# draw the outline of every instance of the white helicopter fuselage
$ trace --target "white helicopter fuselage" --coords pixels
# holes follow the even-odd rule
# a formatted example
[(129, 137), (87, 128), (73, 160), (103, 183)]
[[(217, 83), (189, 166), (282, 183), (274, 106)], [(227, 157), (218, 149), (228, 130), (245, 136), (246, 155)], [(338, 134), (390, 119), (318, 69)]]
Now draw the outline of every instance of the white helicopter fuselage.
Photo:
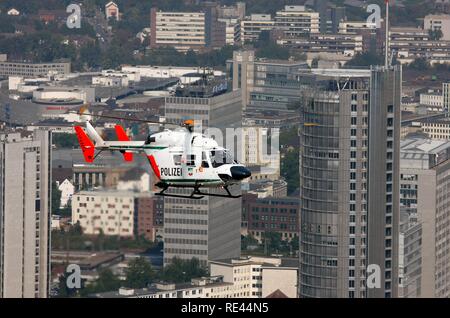
[(155, 139), (144, 151), (149, 159), (151, 165), (154, 172), (161, 182), (170, 186), (190, 187), (194, 186), (209, 187), (216, 187), (222, 185), (229, 185), (239, 182), (232, 179), (232, 174), (230, 169), (234, 166), (242, 166), (231, 160), (229, 156), (218, 163), (212, 154), (223, 153), (229, 154), (227, 150), (219, 146), (216, 141), (199, 133), (191, 133), (185, 129), (179, 129), (175, 130), (167, 130), (150, 136)]
[[(203, 187), (215, 187), (234, 184), (239, 182), (240, 180), (233, 179), (231, 168), (236, 167), (245, 167), (232, 159), (230, 153), (227, 149), (220, 147), (216, 141), (201, 134), (188, 131), (187, 129), (180, 128), (175, 130), (165, 130), (161, 132), (153, 134), (149, 137), (150, 142), (140, 141), (106, 141), (96, 144), (97, 149), (126, 151), (129, 152), (144, 152), (149, 160), (152, 169), (156, 176), (162, 184), (169, 186), (186, 187), (198, 186)], [(220, 155), (217, 159), (213, 154)]]

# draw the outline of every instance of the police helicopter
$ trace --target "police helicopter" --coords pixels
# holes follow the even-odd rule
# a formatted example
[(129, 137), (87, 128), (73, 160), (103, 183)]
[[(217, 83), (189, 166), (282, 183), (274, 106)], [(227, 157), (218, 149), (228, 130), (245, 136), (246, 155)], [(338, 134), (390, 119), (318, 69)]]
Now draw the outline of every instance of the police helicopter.
[[(130, 119), (112, 116), (86, 114), (80, 113), (81, 125), (76, 125), (74, 128), (86, 162), (92, 162), (102, 151), (116, 151), (121, 152), (125, 161), (132, 161), (134, 153), (144, 153), (148, 159), (150, 166), (158, 180), (155, 186), (161, 189), (156, 195), (194, 199), (201, 199), (205, 196), (210, 196), (232, 198), (238, 198), (242, 195), (232, 195), (228, 187), (237, 184), (251, 176), (251, 172), (243, 165), (236, 162), (229, 150), (219, 146), (215, 140), (204, 135), (193, 131), (194, 125), (194, 120), (186, 120), (174, 130), (165, 129), (160, 132), (150, 134), (145, 141), (131, 141), (122, 126), (114, 125), (118, 141), (105, 141), (98, 133), (90, 122), (90, 117), (101, 117), (115, 119), (136, 121), (162, 124), (158, 122), (137, 119)], [(189, 188), (194, 189), (190, 195), (183, 195), (164, 193), (170, 188)], [(221, 194), (203, 192), (200, 188), (223, 188), (227, 193)]]

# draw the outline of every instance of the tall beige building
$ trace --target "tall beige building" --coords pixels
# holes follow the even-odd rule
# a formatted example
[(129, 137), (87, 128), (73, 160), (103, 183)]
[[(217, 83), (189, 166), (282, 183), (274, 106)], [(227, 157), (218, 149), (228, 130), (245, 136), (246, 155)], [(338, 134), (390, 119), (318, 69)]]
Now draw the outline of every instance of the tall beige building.
[(275, 27), (281, 30), (283, 30), (286, 36), (297, 37), (307, 34), (314, 33), (319, 33), (319, 24), (320, 20), (319, 13), (307, 9), (303, 6), (292, 5), (290, 6), (285, 6), (283, 10), (277, 12), (275, 16)]
[(298, 259), (250, 256), (238, 258), (224, 259), (209, 262), (211, 276), (223, 276), (224, 281), (234, 283), (234, 293), (231, 297), (248, 298), (265, 298), (274, 292), (278, 290), (290, 298), (297, 298), (298, 266)]
[(425, 16), (424, 21), (424, 29), (427, 30), (438, 31), (438, 30), (442, 31), (442, 36), (441, 40), (449, 41), (450, 39), (450, 15), (442, 14), (438, 14), (440, 15), (429, 15)]
[(278, 145), (272, 145), (275, 141), (279, 140), (279, 130), (277, 129), (253, 125), (248, 125), (245, 123), (242, 128), (242, 148), (240, 162), (247, 166), (258, 166), (262, 167), (263, 171), (267, 173), (280, 175), (280, 154)]
[(132, 237), (134, 234), (134, 217), (136, 193), (125, 191), (82, 191), (73, 195), (72, 202), (72, 223), (79, 223), (85, 234), (94, 235), (102, 232), (106, 235), (115, 235), (123, 237)]
[[(174, 257), (185, 259), (198, 258), (201, 265), (206, 266), (208, 261), (224, 258), (240, 257), (240, 249), (241, 199), (237, 199), (218, 197), (205, 197), (199, 200), (183, 198), (164, 197), (164, 265), (169, 264)], [(214, 136), (219, 144), (225, 146), (232, 139), (226, 136), (226, 131), (230, 129), (238, 132), (241, 127), (242, 118), (241, 103), (241, 91), (235, 91), (228, 92), (225, 90), (219, 91), (218, 88), (227, 88), (221, 80), (214, 79), (209, 82), (193, 85), (177, 90), (176, 96), (165, 98), (165, 116), (168, 123), (179, 123), (187, 119), (193, 119), (195, 123), (202, 126), (194, 128), (204, 131), (206, 135), (214, 134), (213, 128), (219, 130), (226, 139), (221, 142), (218, 135)], [(175, 193), (187, 195), (191, 193), (192, 189), (170, 189)], [(241, 188), (237, 185), (229, 189), (234, 194), (239, 194)], [(222, 189), (204, 190), (219, 193), (224, 193)], [(235, 153), (240, 149), (235, 145)]]
[(44, 298), (48, 296), (50, 263), (50, 238), (49, 227), (51, 208), (51, 132), (44, 130), (37, 130), (32, 137), (24, 137), (18, 132), (0, 134), (0, 298)]
[(442, 140), (418, 139), (404, 139), (401, 144), (400, 194), (400, 202), (401, 210), (417, 221), (411, 222), (401, 231), (404, 237), (403, 274), (403, 297), (450, 297), (450, 261), (449, 257), (450, 251), (450, 213), (448, 193), (450, 186), (450, 142)]
[(257, 41), (263, 31), (269, 31), (273, 29), (275, 24), (270, 14), (252, 14), (241, 21), (241, 39), (242, 43)]
[(198, 12), (166, 12), (157, 10), (157, 8), (152, 8), (150, 21), (151, 25), (151, 32), (150, 45), (152, 48), (168, 46), (172, 46), (179, 51), (187, 51), (190, 49), (198, 51), (207, 48), (219, 48), (225, 45), (226, 31), (226, 23), (218, 21), (217, 8), (211, 5), (206, 5)]

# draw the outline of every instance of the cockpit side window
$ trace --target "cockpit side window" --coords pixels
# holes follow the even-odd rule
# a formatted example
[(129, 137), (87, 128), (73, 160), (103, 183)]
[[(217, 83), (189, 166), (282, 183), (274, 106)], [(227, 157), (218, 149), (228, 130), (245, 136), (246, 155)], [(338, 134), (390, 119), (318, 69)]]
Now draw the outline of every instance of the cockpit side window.
[(214, 150), (210, 152), (210, 156), (212, 165), (215, 168), (219, 167), (222, 165), (227, 164), (231, 164), (235, 163), (231, 155), (228, 151), (224, 150)]
[(177, 166), (181, 165), (181, 161), (182, 155), (180, 154), (174, 154), (173, 157), (174, 164)]
[(209, 168), (208, 157), (207, 159), (207, 154), (206, 152), (202, 152), (202, 162), (201, 166), (204, 168)]

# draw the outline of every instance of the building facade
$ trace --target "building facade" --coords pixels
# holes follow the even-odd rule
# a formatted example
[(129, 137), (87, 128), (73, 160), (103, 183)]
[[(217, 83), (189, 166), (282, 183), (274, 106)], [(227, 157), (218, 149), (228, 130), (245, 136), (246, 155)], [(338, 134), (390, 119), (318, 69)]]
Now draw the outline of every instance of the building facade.
[(136, 225), (135, 232), (137, 236), (142, 236), (151, 241), (163, 240), (164, 210), (164, 199), (159, 196), (139, 196), (135, 204), (137, 211), (135, 215), (135, 219)]
[(257, 59), (255, 57), (255, 52), (251, 50), (235, 51), (232, 60), (227, 61), (228, 74), (232, 80), (232, 84), (233, 90), (241, 90), (243, 98), (243, 109), (252, 108), (260, 110), (287, 110), (287, 106), (300, 100), (301, 90), (298, 74), (308, 68), (307, 63), (296, 61)]
[(115, 2), (111, 1), (105, 5), (105, 12), (106, 18), (107, 20), (111, 18), (116, 20), (117, 21), (121, 20), (120, 19), (120, 14), (118, 5)]
[[(206, 266), (208, 261), (217, 259), (221, 257), (240, 257), (240, 228), (241, 200), (216, 197), (208, 197), (198, 200), (165, 197), (164, 202), (164, 265), (169, 264), (174, 257), (186, 259), (198, 258), (202, 265)], [(238, 133), (238, 144), (240, 140), (239, 132), (242, 120), (241, 97), (240, 91), (227, 91), (222, 89), (219, 93), (218, 87), (226, 88), (223, 82), (219, 83), (213, 79), (212, 81), (204, 84), (187, 86), (184, 90), (177, 92), (175, 97), (166, 97), (165, 102), (165, 118), (168, 123), (179, 123), (187, 119), (193, 119), (195, 124), (194, 130), (203, 132), (207, 135), (214, 135), (218, 143), (231, 150), (238, 156), (241, 145), (227, 146), (227, 142), (231, 142), (235, 135), (227, 135), (227, 130)], [(189, 194), (192, 189), (172, 189), (173, 193)], [(229, 189), (234, 193), (239, 193), (240, 189), (238, 185)], [(208, 191), (222, 192), (222, 189), (212, 189)], [(226, 138), (221, 138), (214, 131), (218, 132)]]
[(282, 241), (283, 240), (291, 241), (290, 240), (299, 238), (299, 199), (289, 197), (275, 198), (271, 197), (262, 199), (258, 199), (257, 195), (253, 194), (246, 194), (243, 196), (242, 211), (242, 218), (247, 226), (247, 233), (259, 241), (262, 241), (266, 232), (280, 233)]
[(82, 191), (73, 195), (72, 204), (72, 223), (79, 223), (85, 234), (92, 235), (97, 235), (101, 233), (105, 235), (109, 235), (125, 237), (131, 237), (134, 235), (135, 223), (135, 200), (136, 194), (132, 192), (94, 191)]
[(439, 15), (429, 15), (425, 16), (424, 21), (424, 29), (427, 30), (436, 31), (440, 31), (442, 32), (442, 36), (441, 40), (450, 41), (450, 15), (446, 15), (443, 14)]
[[(300, 297), (359, 297), (396, 297), (398, 281), (397, 257), (398, 251), (398, 175), (394, 172), (398, 171), (400, 124), (401, 70), (396, 67), (392, 69), (376, 68), (369, 70), (315, 70), (310, 83), (311, 89), (306, 92), (302, 111), (303, 123), (300, 127), (300, 204), (301, 208), (300, 263)], [(366, 287), (367, 269), (370, 264), (376, 264), (380, 270), (381, 287), (375, 291)]]
[(38, 63), (14, 62), (10, 61), (2, 61), (0, 64), (0, 76), (20, 76), (33, 77), (46, 76), (50, 73), (65, 75), (69, 74), (71, 70), (71, 62)]
[(217, 48), (225, 45), (226, 29), (225, 22), (218, 21), (217, 8), (213, 6), (206, 6), (202, 11), (196, 12), (168, 12), (158, 11), (156, 7), (151, 9), (151, 29), (150, 46), (153, 48), (158, 47), (171, 46), (180, 51), (187, 51), (191, 49), (196, 51), (203, 50), (207, 48)]
[(19, 133), (0, 133), (0, 298), (44, 298), (48, 296), (49, 289), (50, 257), (51, 187), (51, 133), (46, 130), (36, 130), (32, 137), (24, 137)]
[(314, 12), (305, 8), (305, 6), (299, 6), (293, 5), (291, 6), (285, 6), (283, 10), (276, 12), (274, 19), (276, 28), (284, 31), (285, 36), (292, 37), (299, 37), (299, 36), (311, 33), (320, 33), (320, 18), (318, 12)]
[(274, 27), (275, 23), (270, 14), (252, 14), (241, 21), (241, 39), (243, 44), (250, 42), (258, 41), (260, 36), (263, 31), (271, 31)]
[(423, 138), (409, 138), (402, 141), (401, 145), (400, 206), (403, 212), (413, 221), (403, 226), (404, 239), (405, 245), (403, 259), (404, 264), (403, 279), (403, 297), (420, 297), (424, 298), (443, 297), (450, 297), (450, 287), (448, 254), (450, 249), (448, 243), (449, 224), (447, 190), (449, 183), (449, 174), (450, 142), (446, 140), (434, 140)]
[(290, 298), (297, 298), (298, 263), (296, 259), (289, 259), (265, 257), (249, 257), (226, 259), (222, 259), (210, 262), (210, 273), (214, 276), (223, 276), (224, 281), (234, 283), (234, 293), (232, 297), (247, 298), (262, 298), (266, 297), (278, 289)]

